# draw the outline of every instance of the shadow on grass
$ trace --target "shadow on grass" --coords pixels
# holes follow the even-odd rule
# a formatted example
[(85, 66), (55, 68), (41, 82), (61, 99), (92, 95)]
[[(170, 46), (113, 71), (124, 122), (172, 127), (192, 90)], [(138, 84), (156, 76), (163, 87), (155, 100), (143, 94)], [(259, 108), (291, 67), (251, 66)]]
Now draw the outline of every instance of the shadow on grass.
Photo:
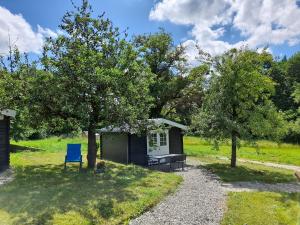
[(132, 187), (136, 183), (142, 183), (143, 188), (148, 184), (141, 180), (152, 172), (139, 167), (118, 165), (108, 163), (106, 171), (102, 174), (95, 175), (92, 171), (78, 172), (78, 166), (68, 168), (67, 172), (62, 172), (63, 165), (46, 165), (19, 167), (15, 168), (16, 176), (14, 181), (4, 186), (0, 187), (0, 215), (2, 210), (9, 214), (13, 219), (13, 224), (48, 224), (55, 213), (62, 214), (66, 213), (70, 211), (74, 211), (90, 221), (98, 221), (103, 219), (108, 220), (113, 217), (117, 217), (122, 213), (121, 209), (116, 210), (116, 206), (123, 202), (128, 202), (137, 200), (138, 198)]
[(42, 149), (36, 148), (23, 146), (12, 144), (10, 144), (10, 150), (12, 153), (23, 152), (25, 151), (30, 152), (45, 151)]
[(246, 166), (244, 165), (237, 166), (236, 168), (231, 168), (229, 164), (215, 163), (209, 164), (200, 166), (205, 168), (209, 171), (219, 176), (223, 182), (228, 182), (251, 181), (255, 181), (269, 183), (277, 183), (294, 182), (295, 178), (292, 171), (283, 170), (274, 168), (262, 169), (261, 167), (250, 164)]
[[(291, 200), (298, 203), (300, 202), (300, 193), (281, 193), (281, 196), (280, 201), (285, 203), (288, 204), (290, 203), (290, 199)], [(300, 211), (298, 211), (299, 218), (300, 220)], [(300, 208), (300, 203), (299, 206)]]

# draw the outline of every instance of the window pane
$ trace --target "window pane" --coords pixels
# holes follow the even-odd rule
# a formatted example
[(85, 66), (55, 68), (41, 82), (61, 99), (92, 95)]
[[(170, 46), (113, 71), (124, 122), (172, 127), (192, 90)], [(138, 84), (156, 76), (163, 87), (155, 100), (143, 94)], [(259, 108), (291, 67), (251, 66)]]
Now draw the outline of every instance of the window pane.
[(157, 134), (156, 133), (152, 133), (151, 135), (150, 133), (149, 146), (152, 147), (156, 147), (157, 145)]
[(160, 133), (160, 146), (166, 146), (167, 144), (167, 142), (166, 133)]

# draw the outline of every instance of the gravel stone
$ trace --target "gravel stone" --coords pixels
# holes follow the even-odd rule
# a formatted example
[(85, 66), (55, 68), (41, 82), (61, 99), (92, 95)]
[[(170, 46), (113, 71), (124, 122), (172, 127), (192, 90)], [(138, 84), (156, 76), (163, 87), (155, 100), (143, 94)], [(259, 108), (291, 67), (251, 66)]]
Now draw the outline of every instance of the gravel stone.
[(222, 187), (220, 181), (206, 171), (189, 165), (183, 172), (175, 172), (185, 179), (174, 194), (169, 196), (156, 206), (139, 217), (130, 222), (131, 225), (160, 225), (164, 224), (169, 225), (213, 225), (220, 224), (221, 219), (225, 210), (226, 194), (225, 190)]

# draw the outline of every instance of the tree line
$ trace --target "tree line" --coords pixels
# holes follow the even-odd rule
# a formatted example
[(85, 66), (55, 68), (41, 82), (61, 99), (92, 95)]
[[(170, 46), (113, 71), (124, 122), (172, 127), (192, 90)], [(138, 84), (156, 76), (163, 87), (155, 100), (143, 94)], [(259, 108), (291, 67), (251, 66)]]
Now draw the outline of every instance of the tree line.
[(83, 0), (81, 5), (66, 13), (59, 26), (62, 31), (57, 37), (51, 37), (46, 40), (42, 54), (37, 62), (29, 60), (27, 54), (20, 53), (16, 46), (9, 46), (9, 55), (0, 57), (0, 109), (9, 108), (17, 111), (17, 116), (11, 128), (12, 135), (15, 140), (41, 138), (51, 135), (77, 133), (83, 130), (88, 130), (88, 166), (94, 167), (97, 151), (95, 133), (97, 128), (112, 125), (118, 126), (126, 124), (138, 133), (149, 119), (162, 117), (190, 125), (190, 132), (217, 141), (232, 138), (232, 166), (236, 166), (236, 150), (240, 139), (254, 141), (261, 138), (299, 143), (300, 137), (300, 84), (300, 52), (287, 59), (278, 60), (265, 51), (260, 53), (246, 48), (231, 50), (219, 56), (214, 57), (199, 50), (199, 66), (192, 68), (188, 66), (183, 45), (174, 45), (172, 35), (161, 29), (155, 33), (138, 35), (129, 40), (127, 33), (119, 29), (103, 14), (95, 17), (88, 1)]

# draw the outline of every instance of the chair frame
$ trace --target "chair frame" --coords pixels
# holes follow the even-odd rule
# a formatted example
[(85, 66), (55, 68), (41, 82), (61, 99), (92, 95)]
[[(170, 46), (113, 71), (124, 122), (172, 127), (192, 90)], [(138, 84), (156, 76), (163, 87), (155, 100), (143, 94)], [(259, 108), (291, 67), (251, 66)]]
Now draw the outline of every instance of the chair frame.
[[(75, 163), (79, 162), (80, 163), (79, 170), (83, 169), (82, 168), (82, 163), (83, 163), (82, 159), (82, 155), (80, 155), (80, 159), (78, 160), (67, 160), (68, 152), (65, 156), (64, 169), (65, 171), (67, 168), (67, 163), (73, 163), (77, 162)], [(80, 153), (81, 151), (81, 144), (80, 146)], [(71, 145), (73, 144), (69, 144), (67, 145)]]

